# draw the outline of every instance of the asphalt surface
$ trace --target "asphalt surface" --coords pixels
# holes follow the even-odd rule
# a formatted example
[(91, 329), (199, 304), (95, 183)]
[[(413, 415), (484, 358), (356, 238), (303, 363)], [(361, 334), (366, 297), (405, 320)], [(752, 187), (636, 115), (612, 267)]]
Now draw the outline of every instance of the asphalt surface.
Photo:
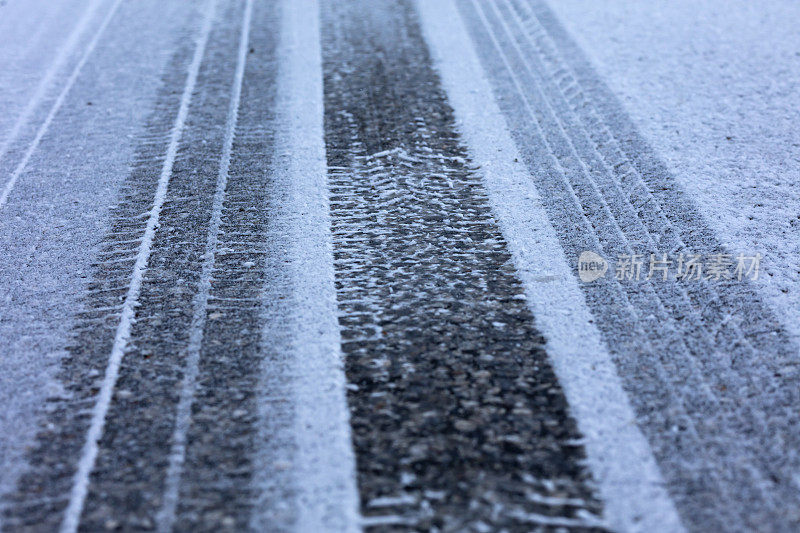
[[(544, 342), (525, 303), (504, 240), (491, 216), (486, 193), (459, 140), (452, 115), (431, 64), (411, 3), (367, 7), (369, 2), (341, 4), (327, 2), (322, 5), (323, 68), (325, 76), (326, 131), (336, 283), (345, 360), (360, 489), (366, 523), (403, 525), (415, 529), (526, 529), (526, 514), (573, 518), (563, 524), (586, 524), (601, 509), (588, 486), (578, 432), (543, 348)], [(541, 505), (537, 496), (570, 499), (571, 505)]]
[[(28, 9), (13, 0), (1, 5), (0, 135), (0, 401), (0, 529), (7, 531), (792, 531), (800, 527), (800, 386), (793, 303), (755, 279), (616, 279), (614, 269), (592, 283), (579, 280), (577, 257), (586, 250), (611, 260), (623, 255), (654, 256), (728, 256), (756, 252), (730, 240), (643, 131), (649, 132), (545, 0), (294, 1), (204, 0), (182, 3), (65, 0)], [(781, 258), (791, 246), (785, 233), (773, 236)], [(786, 209), (800, 208), (789, 191)]]

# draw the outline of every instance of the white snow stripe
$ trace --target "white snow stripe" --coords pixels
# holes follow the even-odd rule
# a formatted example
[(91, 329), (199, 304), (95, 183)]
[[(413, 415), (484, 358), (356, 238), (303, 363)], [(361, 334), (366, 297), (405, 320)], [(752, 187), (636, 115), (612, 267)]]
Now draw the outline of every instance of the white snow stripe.
[(226, 121), (224, 142), (217, 180), (198, 291), (193, 302), (194, 312), (190, 328), (185, 375), (182, 383), (166, 478), (162, 507), (157, 516), (157, 531), (164, 533), (172, 531), (176, 516), (180, 482), (185, 461), (187, 435), (191, 420), (191, 410), (196, 390), (204, 328), (211, 288), (212, 271), (214, 267), (221, 224), (223, 203), (225, 198), (230, 166), (232, 149), (238, 117), (250, 32), (253, 0), (247, 0), (244, 11), (234, 79)]
[(606, 529), (608, 525), (587, 512), (580, 518), (573, 518), (557, 516), (551, 516), (534, 513), (525, 512), (518, 510), (507, 511), (507, 516), (528, 524), (539, 526), (566, 528), (595, 528)]
[[(279, 236), (286, 244), (291, 290), (290, 314), (281, 325), (290, 338), (279, 348), (286, 354), (287, 368), (280, 370), (282, 379), (286, 379), (294, 417), (292, 474), (297, 489), (296, 504), (300, 511), (294, 529), (300, 532), (336, 531), (353, 532), (360, 530), (359, 503), (347, 403), (335, 289), (323, 119), (324, 112), (319, 10), (317, 0), (282, 0), (281, 41), (279, 47), (277, 123), (274, 169), (274, 189), (285, 193), (287, 201), (272, 213), (275, 227), (287, 229)], [(253, 518), (256, 530), (268, 527), (271, 519), (256, 512)], [(274, 342), (274, 332), (264, 330), (264, 342)]]
[(195, 51), (187, 75), (187, 80), (181, 97), (179, 110), (170, 135), (169, 143), (150, 214), (132, 273), (130, 285), (124, 303), (104, 377), (92, 415), (89, 429), (74, 478), (69, 500), (60, 529), (60, 533), (76, 533), (88, 491), (90, 475), (94, 467), (99, 445), (120, 367), (129, 339), (144, 274), (147, 268), (152, 245), (160, 214), (165, 198), (180, 140), (189, 110), (189, 106), (208, 39), (217, 2), (213, 0), (208, 0), (202, 26), (198, 36)]
[(636, 419), (608, 351), (604, 345), (553, 228), (548, 219), (539, 195), (512, 139), (453, 0), (417, 0), (424, 33), (473, 160), (483, 173), (491, 205), (506, 239), (538, 325), (547, 340), (547, 351), (585, 441), (588, 463), (597, 482), (605, 508), (605, 518), (613, 528), (622, 531), (683, 531), (679, 516), (668, 494), (649, 445), (636, 424)]
[[(0, 210), (4, 206), (17, 181), (48, 129), (50, 124), (63, 103), (83, 68), (120, 4), (122, 0), (116, 0), (112, 6), (69, 77), (31, 143), (0, 193)], [(11, 142), (15, 140), (21, 128), (28, 120), (30, 115), (39, 104), (50, 84), (52, 78), (69, 55), (100, 3), (96, 1), (85, 14), (78, 26), (70, 36), (68, 42), (41, 82), (25, 109), (16, 122), (9, 137), (5, 140), (0, 150), (0, 160), (5, 155)]]
[(529, 501), (543, 505), (554, 506), (569, 506), (586, 507), (586, 501), (576, 498), (552, 497), (530, 492), (532, 493), (526, 493), (525, 498)]
[(376, 515), (374, 516), (366, 516), (361, 519), (361, 526), (369, 528), (387, 526), (405, 526), (410, 527), (417, 524), (417, 520), (399, 515)]

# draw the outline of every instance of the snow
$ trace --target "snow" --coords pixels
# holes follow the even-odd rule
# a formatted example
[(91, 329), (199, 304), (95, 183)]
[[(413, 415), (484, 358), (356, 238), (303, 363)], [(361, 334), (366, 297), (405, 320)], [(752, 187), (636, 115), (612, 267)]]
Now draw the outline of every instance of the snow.
[(4, 110), (0, 117), (0, 161), (5, 156), (10, 146), (28, 126), (32, 115), (52, 90), (64, 68), (89, 29), (94, 16), (102, 4), (101, 0), (94, 0), (86, 6), (74, 0), (55, 3), (39, 0), (0, 4), (0, 64), (0, 85), (4, 90), (0, 92), (0, 108)]
[[(81, 72), (118, 8), (121, 0), (116, 0), (106, 15), (58, 94), (47, 115), (37, 131), (36, 135), (0, 192), (0, 210), (6, 203), (18, 180), (41, 141)], [(84, 17), (66, 44), (61, 50), (56, 60), (45, 75), (6, 139), (0, 147), (0, 158), (5, 155), (8, 147), (17, 137), (22, 127), (26, 125), (32, 113), (39, 103), (51, 83), (54, 76), (77, 41), (76, 35), (80, 35), (94, 10), (92, 8)]]
[[(355, 457), (352, 449), (334, 281), (332, 243), (323, 123), (323, 88), (321, 58), (319, 8), (316, 0), (282, 0), (281, 42), (279, 47), (278, 108), (274, 171), (275, 199), (284, 198), (271, 215), (277, 233), (270, 236), (272, 246), (284, 247), (289, 295), (284, 305), (275, 301), (279, 316), (267, 317), (263, 326), (264, 340), (278, 356), (276, 361), (265, 360), (261, 397), (262, 417), (270, 418), (270, 380), (281, 382), (280, 388), (287, 391), (294, 419), (291, 426), (291, 463), (286, 463), (296, 490), (290, 503), (300, 511), (291, 529), (300, 532), (335, 531), (350, 532), (359, 531), (359, 498), (356, 484)], [(266, 498), (272, 481), (267, 479), (285, 450), (261, 449), (256, 461), (255, 485)], [(275, 522), (264, 510), (256, 508), (252, 520), (252, 530), (275, 528)], [(267, 291), (281, 289), (268, 286)]]
[(733, 255), (762, 253), (762, 273), (757, 284), (796, 342), (800, 341), (800, 99), (800, 34), (797, 30), (800, 4), (786, 0), (753, 3), (746, 0), (612, 2), (591, 0), (557, 0), (548, 4), (584, 51), (642, 133), (689, 195), (693, 197), (706, 220)]

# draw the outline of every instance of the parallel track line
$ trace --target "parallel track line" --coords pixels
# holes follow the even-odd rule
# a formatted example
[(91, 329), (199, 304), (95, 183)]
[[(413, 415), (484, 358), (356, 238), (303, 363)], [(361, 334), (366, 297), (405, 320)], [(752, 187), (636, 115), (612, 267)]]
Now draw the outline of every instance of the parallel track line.
[(211, 287), (211, 277), (216, 257), (223, 205), (225, 197), (241, 94), (249, 40), (253, 0), (247, 0), (242, 21), (242, 27), (237, 57), (237, 64), (232, 87), (230, 104), (226, 120), (224, 144), (217, 181), (198, 292), (195, 296), (193, 304), (194, 310), (189, 337), (188, 353), (184, 378), (182, 383), (173, 436), (162, 506), (157, 517), (157, 530), (164, 533), (171, 531), (176, 518), (180, 480), (186, 455), (186, 440), (191, 418), (191, 409), (194, 399), (199, 371), (200, 355)]
[(153, 203), (134, 267), (129, 288), (125, 298), (122, 311), (97, 401), (92, 413), (91, 422), (75, 475), (69, 501), (60, 528), (61, 533), (73, 533), (77, 531), (81, 515), (88, 491), (90, 478), (99, 450), (99, 441), (102, 436), (106, 417), (130, 335), (135, 316), (135, 311), (144, 275), (146, 271), (161, 210), (164, 204), (172, 171), (203, 56), (211, 29), (217, 1), (208, 0), (203, 21), (192, 60), (187, 73), (187, 81), (182, 94), (179, 110), (172, 130)]

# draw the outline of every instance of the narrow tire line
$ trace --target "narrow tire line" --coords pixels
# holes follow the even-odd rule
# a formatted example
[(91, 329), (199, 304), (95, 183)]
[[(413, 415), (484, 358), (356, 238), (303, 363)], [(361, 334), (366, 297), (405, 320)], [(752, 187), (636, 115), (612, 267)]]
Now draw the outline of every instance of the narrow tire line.
[(194, 300), (194, 310), (189, 337), (185, 375), (182, 383), (167, 473), (162, 507), (157, 517), (157, 531), (164, 533), (171, 531), (176, 518), (176, 510), (178, 501), (180, 480), (185, 462), (187, 433), (191, 422), (191, 410), (197, 385), (201, 350), (208, 303), (211, 287), (211, 277), (215, 262), (221, 219), (222, 209), (225, 198), (233, 144), (238, 117), (249, 39), (253, 0), (246, 0), (237, 59), (237, 64), (232, 87), (230, 104), (226, 120), (224, 144), (217, 181), (198, 292)]
[(553, 229), (541, 204), (539, 194), (529, 177), (499, 109), (453, 0), (432, 3), (416, 0), (426, 37), (474, 160), (482, 169), (492, 205), (512, 253), (532, 311), (547, 340), (547, 350), (583, 435), (590, 466), (597, 481), (606, 510), (606, 519), (612, 527), (629, 531), (646, 531), (654, 528), (665, 531), (682, 531), (680, 519), (666, 491), (657, 465), (647, 442), (635, 423), (635, 416), (610, 357), (602, 342)]
[(96, 404), (93, 409), (90, 425), (75, 475), (69, 501), (60, 528), (60, 533), (76, 533), (88, 491), (90, 478), (99, 449), (99, 441), (102, 436), (106, 416), (110, 406), (120, 367), (129, 339), (142, 282), (148, 263), (161, 210), (165, 201), (167, 190), (181, 137), (188, 114), (189, 106), (212, 25), (213, 18), (218, 0), (207, 0), (202, 27), (198, 36), (195, 51), (187, 73), (187, 81), (182, 94), (178, 113), (170, 135), (170, 139), (145, 231), (139, 248), (130, 283), (123, 305), (113, 344)]
[[(116, 0), (112, 6), (79, 61), (74, 68), (61, 92), (58, 96), (21, 160), (15, 168), (0, 194), (0, 210), (5, 205), (11, 192), (15, 186), (18, 180), (47, 131), (52, 121), (62, 105), (84, 66), (93, 52), (97, 44), (117, 10), (122, 0)], [(27, 117), (36, 105), (30, 104), (18, 121), (11, 135), (0, 150), (0, 160), (4, 156), (10, 143), (18, 133), (18, 124), (21, 129), (20, 120), (27, 121)], [(40, 83), (41, 92), (38, 88), (31, 102), (41, 99), (44, 89)], [(84, 26), (90, 16), (97, 9), (95, 4), (80, 25)], [(74, 36), (77, 40), (76, 33), (70, 36), (70, 42)], [(54, 71), (60, 69), (60, 63)], [(68, 46), (75, 45), (71, 42)], [(46, 86), (51, 81), (47, 80)]]

